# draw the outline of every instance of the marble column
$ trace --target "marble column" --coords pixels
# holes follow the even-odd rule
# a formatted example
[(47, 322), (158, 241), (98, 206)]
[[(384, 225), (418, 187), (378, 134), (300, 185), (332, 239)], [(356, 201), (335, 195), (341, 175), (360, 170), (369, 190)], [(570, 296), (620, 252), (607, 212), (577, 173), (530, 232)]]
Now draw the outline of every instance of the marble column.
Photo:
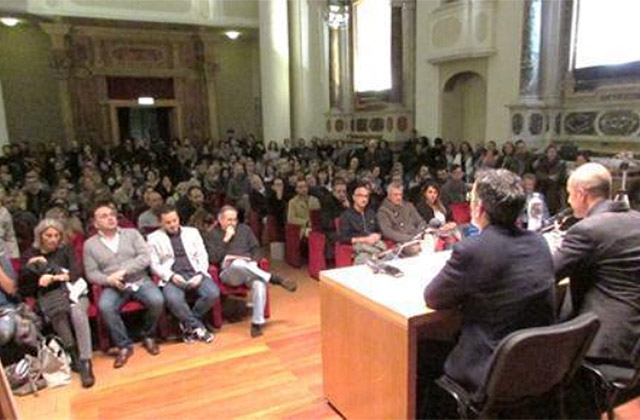
[(199, 32), (198, 36), (201, 43), (202, 41), (202, 70), (204, 74), (204, 78), (207, 94), (207, 103), (209, 127), (209, 136), (213, 139), (217, 141), (222, 135), (219, 129), (218, 112), (217, 90), (215, 78), (215, 72), (217, 68), (217, 64), (215, 54), (215, 35), (208, 33)]
[(2, 84), (0, 80), (0, 149), (4, 145), (10, 143), (9, 135), (7, 126), (6, 115), (2, 90)]
[(404, 107), (411, 110), (415, 109), (415, 54), (416, 49), (415, 45), (416, 35), (416, 0), (402, 0), (401, 6), (402, 10), (402, 39), (403, 45), (402, 49), (403, 67), (403, 103)]
[(291, 105), (292, 136), (296, 138), (302, 137), (308, 139), (314, 136), (325, 136), (324, 114), (329, 107), (328, 66), (327, 60), (326, 31), (323, 18), (324, 8), (323, 2), (311, 0), (289, 0), (289, 24), (291, 95)]
[[(330, 104), (333, 113), (341, 113), (345, 114), (353, 112), (353, 91), (351, 67), (351, 31), (350, 31), (348, 22), (341, 24), (329, 27), (330, 45), (330, 87), (331, 99)], [(352, 9), (349, 3), (331, 0), (327, 2), (327, 8), (337, 6), (341, 7), (340, 11), (335, 13), (346, 13), (351, 15)]]
[(72, 104), (70, 92), (69, 80), (72, 63), (66, 48), (65, 39), (71, 28), (71, 25), (60, 23), (40, 23), (40, 27), (48, 34), (51, 41), (51, 48), (49, 56), (49, 66), (53, 70), (58, 81), (58, 89), (65, 137), (64, 141), (66, 146), (76, 140), (74, 124)]
[(290, 96), (288, 18), (288, 0), (261, 0), (259, 4), (259, 16), (261, 79), (261, 100), (263, 131), (263, 138), (266, 143), (272, 140), (282, 142), (284, 138), (291, 138), (291, 119)]
[(569, 57), (568, 50), (562, 41), (569, 32), (570, 28), (566, 26), (571, 24), (570, 20), (572, 0), (556, 0), (544, 2), (542, 8), (542, 40), (541, 57), (542, 78), (541, 96), (546, 103), (551, 105), (556, 104), (560, 101), (562, 94), (562, 80), (569, 65)]
[(541, 35), (542, 0), (525, 0), (524, 20), (521, 57), (520, 86), (520, 96), (524, 98), (539, 98), (541, 85), (540, 80), (540, 57), (542, 36)]

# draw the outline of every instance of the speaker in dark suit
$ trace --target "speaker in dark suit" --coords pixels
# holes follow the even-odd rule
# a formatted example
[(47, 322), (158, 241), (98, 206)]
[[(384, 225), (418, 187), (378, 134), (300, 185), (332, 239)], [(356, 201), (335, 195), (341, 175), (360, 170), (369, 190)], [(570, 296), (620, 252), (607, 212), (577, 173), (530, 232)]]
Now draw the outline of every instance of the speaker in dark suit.
[(630, 209), (626, 203), (607, 200), (611, 192), (611, 176), (603, 165), (588, 163), (578, 168), (571, 176), (568, 182), (569, 202), (576, 216), (584, 218), (568, 230), (560, 246), (554, 254), (555, 273), (558, 280), (569, 276), (572, 308), (569, 317), (592, 310), (600, 317), (601, 326), (588, 352), (587, 357), (632, 363), (639, 351), (640, 327), (640, 213)]
[(428, 307), (435, 309), (459, 308), (462, 315), (462, 326), (459, 339), (444, 363), (444, 372), (473, 394), (485, 381), (494, 349), (503, 338), (512, 332), (524, 328), (548, 325), (555, 321), (555, 288), (552, 255), (544, 239), (536, 233), (523, 230), (514, 225), (526, 199), (519, 176), (502, 169), (483, 172), (476, 180), (472, 192), (471, 206), (473, 223), (481, 229), (480, 235), (467, 238), (454, 246), (451, 257), (443, 269), (425, 288), (424, 297)]

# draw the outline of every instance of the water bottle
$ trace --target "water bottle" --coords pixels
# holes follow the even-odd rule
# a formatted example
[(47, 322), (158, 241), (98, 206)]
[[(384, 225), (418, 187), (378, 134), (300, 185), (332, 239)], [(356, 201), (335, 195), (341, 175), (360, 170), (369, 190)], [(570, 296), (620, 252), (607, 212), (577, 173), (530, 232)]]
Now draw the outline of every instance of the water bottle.
[(542, 226), (543, 221), (544, 209), (545, 204), (540, 193), (534, 192), (528, 202), (527, 209), (528, 220), (527, 229), (534, 231), (540, 229)]

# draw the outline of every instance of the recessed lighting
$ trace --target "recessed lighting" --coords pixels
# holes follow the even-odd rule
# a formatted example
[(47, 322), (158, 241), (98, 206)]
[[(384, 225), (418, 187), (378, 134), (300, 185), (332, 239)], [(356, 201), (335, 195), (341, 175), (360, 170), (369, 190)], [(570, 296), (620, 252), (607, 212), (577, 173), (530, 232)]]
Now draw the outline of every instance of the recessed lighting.
[(155, 103), (155, 101), (153, 97), (139, 97), (138, 100), (138, 104), (141, 105), (154, 105)]
[(6, 26), (11, 27), (13, 27), (20, 23), (20, 20), (16, 18), (10, 17), (2, 17), (1, 19), (0, 17), (0, 22)]
[(229, 39), (234, 40), (238, 38), (241, 34), (240, 32), (233, 30), (229, 30), (231, 31), (227, 31), (224, 33)]

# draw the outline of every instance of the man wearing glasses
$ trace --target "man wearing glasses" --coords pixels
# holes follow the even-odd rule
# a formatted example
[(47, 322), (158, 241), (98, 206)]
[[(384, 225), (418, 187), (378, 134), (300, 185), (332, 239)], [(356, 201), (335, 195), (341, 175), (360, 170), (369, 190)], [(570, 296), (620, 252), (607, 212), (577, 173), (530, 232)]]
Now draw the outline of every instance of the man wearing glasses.
[(382, 250), (387, 248), (382, 240), (375, 212), (368, 207), (370, 194), (370, 191), (367, 184), (363, 183), (358, 183), (355, 188), (352, 196), (353, 202), (353, 206), (342, 213), (340, 217), (340, 243), (352, 244), (354, 253), (354, 264), (362, 264), (374, 255)]
[(141, 333), (143, 347), (152, 355), (159, 355), (159, 348), (155, 340), (156, 324), (163, 310), (164, 300), (162, 293), (149, 277), (150, 255), (146, 242), (138, 230), (118, 228), (117, 213), (114, 203), (110, 201), (101, 201), (96, 204), (93, 211), (94, 225), (98, 233), (87, 240), (84, 246), (84, 266), (88, 280), (103, 287), (98, 305), (101, 314), (110, 332), (112, 340), (118, 350), (113, 368), (122, 368), (133, 353), (133, 345), (120, 314), (120, 307), (133, 298), (147, 308)]

